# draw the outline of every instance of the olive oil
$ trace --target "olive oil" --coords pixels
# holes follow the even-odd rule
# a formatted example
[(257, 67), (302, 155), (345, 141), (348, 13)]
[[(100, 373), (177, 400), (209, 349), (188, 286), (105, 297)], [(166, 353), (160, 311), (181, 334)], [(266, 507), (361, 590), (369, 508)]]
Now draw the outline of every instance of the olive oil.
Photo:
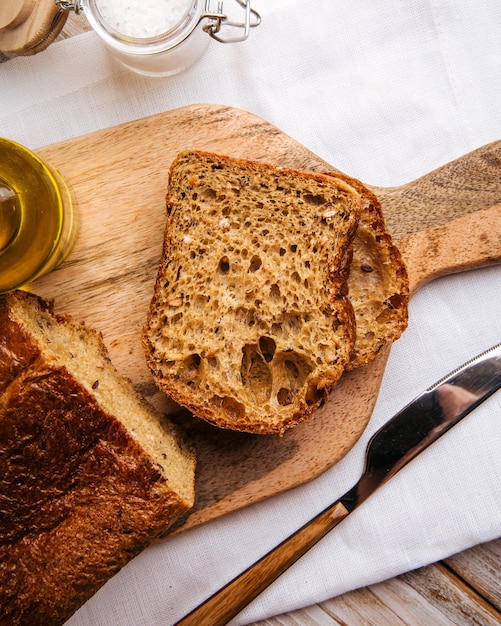
[(0, 138), (0, 293), (12, 289), (25, 286), (36, 278), (55, 268), (67, 254), (73, 245), (76, 235), (75, 207), (69, 190), (59, 174), (30, 151), (17, 143)]
[(7, 248), (9, 244), (15, 236), (19, 229), (21, 220), (17, 204), (15, 192), (8, 187), (3, 185), (0, 180), (0, 252)]

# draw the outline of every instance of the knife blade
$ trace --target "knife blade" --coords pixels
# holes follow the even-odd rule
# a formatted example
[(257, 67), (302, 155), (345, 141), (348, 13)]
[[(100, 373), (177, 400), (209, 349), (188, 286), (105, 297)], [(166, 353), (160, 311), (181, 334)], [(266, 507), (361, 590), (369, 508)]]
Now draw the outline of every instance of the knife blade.
[(358, 482), (345, 494), (218, 591), (178, 622), (175, 626), (197, 626), (208, 623), (212, 626), (222, 626), (236, 615), (331, 530), (406, 465), (460, 421), (501, 387), (501, 343), (474, 358), (441, 379), (418, 396), (381, 427), (371, 438), (366, 449), (364, 470)]

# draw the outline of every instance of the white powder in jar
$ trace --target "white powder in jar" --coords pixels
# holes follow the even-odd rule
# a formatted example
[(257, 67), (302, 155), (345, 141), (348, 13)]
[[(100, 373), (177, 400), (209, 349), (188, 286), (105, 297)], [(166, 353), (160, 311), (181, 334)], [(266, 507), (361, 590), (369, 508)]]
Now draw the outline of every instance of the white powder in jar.
[(112, 28), (123, 35), (136, 38), (147, 38), (166, 33), (180, 22), (191, 4), (193, 0), (96, 0), (96, 5), (104, 21)]

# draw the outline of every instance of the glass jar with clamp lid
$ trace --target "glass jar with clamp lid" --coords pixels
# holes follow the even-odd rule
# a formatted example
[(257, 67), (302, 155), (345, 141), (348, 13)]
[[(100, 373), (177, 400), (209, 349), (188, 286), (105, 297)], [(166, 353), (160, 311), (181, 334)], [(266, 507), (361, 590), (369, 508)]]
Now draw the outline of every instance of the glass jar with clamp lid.
[(258, 26), (261, 20), (259, 15), (251, 6), (251, 0), (234, 0), (233, 9), (237, 8), (239, 15), (235, 19), (224, 11), (222, 0), (217, 2), (217, 7), (214, 11), (209, 0), (54, 0), (56, 4), (65, 9), (84, 13), (89, 23), (113, 56), (126, 67), (145, 75), (162, 76), (177, 74), (193, 65), (204, 52), (211, 38), (221, 43), (234, 43), (246, 40), (252, 27)]

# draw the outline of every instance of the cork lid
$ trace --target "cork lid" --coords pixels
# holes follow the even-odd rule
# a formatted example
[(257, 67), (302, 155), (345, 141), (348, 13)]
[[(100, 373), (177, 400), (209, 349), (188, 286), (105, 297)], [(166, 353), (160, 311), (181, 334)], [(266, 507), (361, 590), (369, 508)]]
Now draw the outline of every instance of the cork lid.
[(55, 39), (62, 29), (69, 13), (58, 7), (53, 0), (2, 0), (0, 4), (0, 52), (9, 55), (32, 55), (44, 49)]

